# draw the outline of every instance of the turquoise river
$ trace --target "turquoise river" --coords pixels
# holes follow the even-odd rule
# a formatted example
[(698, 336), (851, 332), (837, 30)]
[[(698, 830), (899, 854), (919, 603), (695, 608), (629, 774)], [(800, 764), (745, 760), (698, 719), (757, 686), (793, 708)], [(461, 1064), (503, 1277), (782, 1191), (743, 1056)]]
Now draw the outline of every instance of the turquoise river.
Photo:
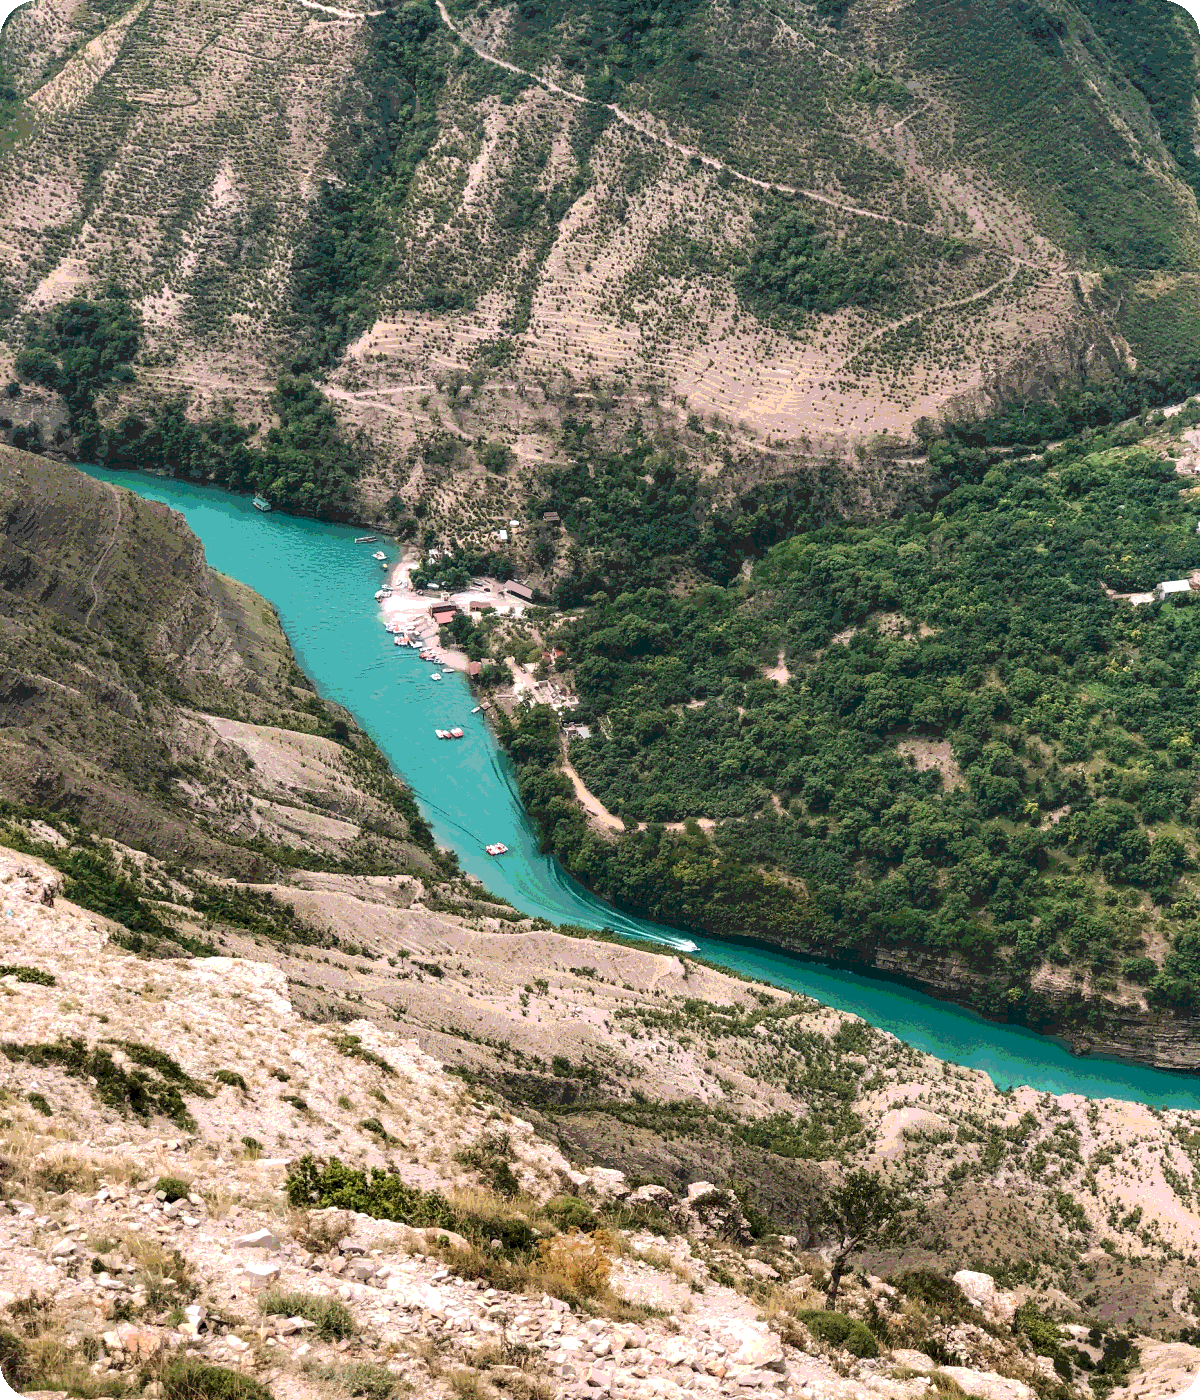
[[(463, 867), (523, 911), (546, 919), (658, 941), (850, 1012), (935, 1056), (986, 1071), (1000, 1088), (1024, 1084), (1045, 1091), (1137, 1100), (1163, 1106), (1200, 1109), (1200, 1079), (1105, 1059), (1074, 1057), (1056, 1042), (1016, 1027), (998, 1025), (893, 983), (831, 969), (758, 946), (683, 934), (623, 914), (592, 896), (542, 853), (520, 802), (508, 764), (474, 703), (464, 678), (449, 672), (437, 683), (414, 651), (394, 647), (372, 599), (383, 575), (371, 552), (391, 545), (354, 545), (355, 530), (254, 510), (248, 498), (153, 476), (88, 468), (89, 473), (178, 510), (203, 543), (211, 566), (251, 586), (274, 605), (300, 663), (324, 696), (345, 706), (385, 752), (394, 769), (411, 786), (440, 843), (456, 850)], [(463, 743), (438, 742), (434, 728), (458, 726), (467, 732)], [(493, 841), (507, 844), (509, 855), (492, 860), (482, 848)]]

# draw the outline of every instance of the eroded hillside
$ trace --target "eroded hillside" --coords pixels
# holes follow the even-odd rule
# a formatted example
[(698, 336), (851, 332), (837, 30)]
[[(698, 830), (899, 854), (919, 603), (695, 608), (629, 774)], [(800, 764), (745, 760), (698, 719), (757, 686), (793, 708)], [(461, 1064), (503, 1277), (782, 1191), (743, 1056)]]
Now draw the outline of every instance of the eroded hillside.
[[(117, 283), (145, 324), (130, 382), (107, 384), (98, 408), (109, 426), (136, 409), (107, 451), (137, 460), (155, 455), (143, 432), (167, 400), (181, 399), (194, 421), (226, 419), (261, 430), (284, 412), (272, 394), (286, 369), (332, 370), (327, 393), (349, 438), (359, 428), (366, 502), (454, 494), (448, 476), (484, 494), (483, 445), (503, 444), (536, 474), (556, 457), (563, 416), (613, 412), (618, 433), (662, 402), (669, 418), (724, 425), (726, 454), (752, 451), (757, 471), (780, 473), (821, 453), (906, 437), (916, 420), (1131, 370), (1175, 365), (1194, 335), (1200, 240), (1195, 191), (1195, 32), (1177, 6), (1144, 3), (1137, 20), (1154, 53), (1140, 54), (1108, 2), (1000, 5), (682, 4), (661, 12), (626, 4), (579, 13), (570, 4), (322, 6), (300, 0), (257, 0), (253, 5), (52, 7), (34, 0), (7, 24), (4, 54), (11, 88), (0, 207), (8, 349), (14, 357), (28, 339), (28, 317)], [(71, 450), (73, 425), (38, 391), (22, 390), (5, 416)], [(498, 520), (523, 492), (490, 478)]]

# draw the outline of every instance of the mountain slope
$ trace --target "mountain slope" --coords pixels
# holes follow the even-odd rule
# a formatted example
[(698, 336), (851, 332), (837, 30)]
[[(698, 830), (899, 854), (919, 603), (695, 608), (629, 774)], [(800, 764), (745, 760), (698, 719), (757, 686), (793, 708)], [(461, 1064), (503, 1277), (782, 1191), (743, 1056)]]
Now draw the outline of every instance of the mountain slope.
[[(623, 425), (656, 398), (729, 423), (737, 441), (779, 453), (774, 471), (879, 435), (905, 436), (918, 418), (1185, 359), (1197, 322), (1200, 228), (1194, 188), (1196, 33), (1185, 13), (1163, 0), (1035, 3), (844, 4), (682, 3), (667, 12), (622, 2), (586, 12), (570, 5), (318, 7), (295, 1), (54, 11), (65, 61), (52, 75), (37, 45), (51, 19), (34, 0), (5, 29), (5, 61), (21, 96), (3, 153), (0, 235), (10, 250), (4, 278), (10, 350), (22, 347), (25, 316), (117, 279), (146, 324), (133, 384), (103, 400), (108, 417), (181, 395), (194, 415), (269, 424), (276, 379), (286, 366), (335, 367), (328, 393), (347, 430), (364, 430), (367, 501), (437, 491), (444, 454), (482, 481), (470, 443), (500, 435), (536, 470), (577, 387), (612, 401)], [(9, 419), (60, 427), (35, 399), (15, 405)], [(1150, 58), (1122, 38), (1130, 18), (1156, 36)]]
[(167, 860), (229, 874), (263, 874), (294, 852), (336, 863), (430, 864), (428, 833), (409, 794), (393, 782), (382, 760), (344, 714), (320, 701), (298, 669), (271, 609), (248, 589), (209, 570), (198, 541), (174, 512), (43, 458), (0, 448), (0, 783), (6, 797), (62, 814)]

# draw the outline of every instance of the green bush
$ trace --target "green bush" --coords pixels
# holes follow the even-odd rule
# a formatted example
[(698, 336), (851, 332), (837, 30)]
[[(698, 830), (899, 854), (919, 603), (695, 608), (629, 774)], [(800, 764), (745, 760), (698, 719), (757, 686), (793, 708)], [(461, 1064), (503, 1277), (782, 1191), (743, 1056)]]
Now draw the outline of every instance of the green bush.
[(183, 1360), (166, 1365), (159, 1377), (164, 1391), (164, 1400), (272, 1400), (271, 1390), (253, 1378), (223, 1367), (208, 1365), (192, 1360)]
[(53, 975), (43, 970), (23, 965), (0, 965), (0, 977), (14, 976), (19, 983), (33, 984), (47, 986), (56, 986), (56, 980)]
[(170, 1203), (187, 1197), (191, 1188), (189, 1183), (178, 1177), (167, 1175), (159, 1178), (155, 1187), (156, 1192), (163, 1192)]
[(830, 1345), (841, 1347), (860, 1359), (869, 1359), (877, 1357), (879, 1353), (878, 1343), (864, 1323), (840, 1313), (816, 1310), (805, 1310), (796, 1315), (816, 1338)]
[(574, 1229), (589, 1233), (597, 1227), (596, 1215), (592, 1208), (576, 1196), (560, 1195), (549, 1200), (544, 1207), (546, 1214), (562, 1232)]
[(935, 1270), (926, 1268), (916, 1268), (900, 1272), (890, 1278), (889, 1282), (907, 1297), (920, 1303), (933, 1313), (947, 1319), (963, 1316), (971, 1312), (971, 1306), (961, 1289), (953, 1279)]
[(23, 1387), (29, 1384), (34, 1378), (27, 1345), (21, 1337), (10, 1331), (0, 1328), (0, 1373), (6, 1382), (20, 1394)]
[(338, 1341), (352, 1336), (355, 1331), (354, 1319), (345, 1304), (334, 1298), (311, 1294), (269, 1291), (259, 1297), (259, 1310), (266, 1315), (278, 1315), (303, 1318), (315, 1324), (317, 1337), (325, 1341)]
[(322, 1163), (310, 1155), (305, 1155), (288, 1174), (286, 1185), (289, 1204), (298, 1208), (335, 1208), (358, 1211), (378, 1219), (385, 1219), (420, 1227), (431, 1226), (457, 1230), (460, 1217), (447, 1200), (437, 1192), (427, 1192), (405, 1185), (397, 1175), (375, 1167), (368, 1176), (362, 1171), (347, 1167), (336, 1157)]
[(34, 1109), (42, 1115), (46, 1117), (52, 1116), (52, 1110), (46, 1097), (41, 1092), (33, 1091), (26, 1095), (27, 1100)]
[(245, 1092), (247, 1091), (247, 1085), (245, 1079), (239, 1072), (226, 1069), (216, 1071), (215, 1077), (218, 1082)]
[[(22, 1045), (14, 1043), (0, 1044), (0, 1053), (14, 1063), (23, 1062), (35, 1067), (57, 1069), (72, 1077), (94, 1082), (95, 1092), (102, 1102), (121, 1111), (131, 1111), (145, 1120), (158, 1112), (187, 1131), (195, 1129), (195, 1122), (184, 1104), (180, 1089), (193, 1093), (205, 1093), (174, 1062), (160, 1052), (128, 1042), (121, 1043), (123, 1049), (145, 1067), (129, 1071), (116, 1064), (110, 1051), (101, 1045), (90, 1049), (80, 1037), (51, 1044)], [(150, 1069), (165, 1070), (165, 1078), (154, 1078)], [(182, 1082), (167, 1082), (168, 1077)]]

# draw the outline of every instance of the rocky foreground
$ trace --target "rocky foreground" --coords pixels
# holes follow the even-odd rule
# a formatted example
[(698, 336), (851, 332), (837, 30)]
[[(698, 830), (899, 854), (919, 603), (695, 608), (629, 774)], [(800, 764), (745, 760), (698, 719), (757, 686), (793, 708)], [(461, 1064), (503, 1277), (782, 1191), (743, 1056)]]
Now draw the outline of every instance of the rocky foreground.
[[(1104, 1370), (1113, 1342), (1079, 1318), (1050, 1324), (1053, 1343), (1013, 1324), (1031, 1289), (1002, 1290), (983, 1272), (848, 1278), (836, 1314), (824, 1311), (825, 1259), (788, 1235), (752, 1239), (734, 1193), (703, 1181), (678, 1194), (659, 1184), (632, 1185), (621, 1171), (575, 1165), (520, 1118), (479, 1098), (411, 1041), (368, 1020), (322, 1026), (296, 1014), (278, 968), (232, 957), (148, 962), (110, 942), (110, 925), (64, 900), (49, 866), (0, 852), (0, 1188), (0, 1367), (19, 1391), (226, 1400), (345, 1395), (572, 1397), (788, 1394), (809, 1397), (969, 1395), (995, 1400), (1061, 1400), (1093, 1394), (1079, 1367)], [(1110, 1366), (1104, 1394), (1130, 1383), (1140, 1397), (1174, 1394), (1200, 1365), (1200, 1350), (1140, 1341), (1153, 1372)], [(355, 1183), (348, 1204), (323, 1204), (323, 1166), (335, 1157)], [(392, 1218), (380, 1218), (371, 1170), (392, 1184)]]

